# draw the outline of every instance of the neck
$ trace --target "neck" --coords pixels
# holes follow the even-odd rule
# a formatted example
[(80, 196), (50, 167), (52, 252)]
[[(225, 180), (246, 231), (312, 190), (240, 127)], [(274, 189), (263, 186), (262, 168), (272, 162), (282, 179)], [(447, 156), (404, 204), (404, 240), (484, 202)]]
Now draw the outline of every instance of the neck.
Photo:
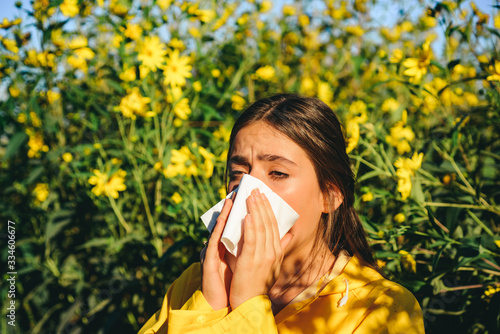
[(313, 249), (313, 242), (311, 245), (286, 253), (282, 263), (280, 276), (269, 292), (269, 296), (273, 304), (273, 309), (275, 314), (277, 313), (299, 294), (331, 269), (336, 259), (324, 243), (320, 248)]

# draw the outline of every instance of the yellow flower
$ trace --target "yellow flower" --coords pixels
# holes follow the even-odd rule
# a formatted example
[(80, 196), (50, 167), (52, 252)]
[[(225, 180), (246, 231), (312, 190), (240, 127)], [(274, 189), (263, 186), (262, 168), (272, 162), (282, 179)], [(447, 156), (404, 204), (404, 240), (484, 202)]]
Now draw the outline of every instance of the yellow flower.
[(359, 123), (355, 120), (351, 119), (346, 122), (346, 128), (347, 142), (346, 153), (350, 153), (357, 145), (359, 140), (360, 131), (359, 127)]
[(133, 40), (136, 40), (140, 38), (142, 34), (142, 29), (138, 24), (128, 23), (127, 24), (126, 28), (124, 32), (124, 36), (129, 38)]
[(29, 149), (27, 154), (29, 158), (38, 157), (40, 156), (40, 151), (47, 152), (48, 150), (48, 146), (44, 144), (44, 141), (41, 133), (35, 133), (35, 132), (31, 130), (27, 130), (29, 137), (28, 145)]
[(200, 154), (204, 158), (204, 162), (202, 166), (202, 169), (204, 173), (205, 178), (210, 178), (213, 174), (214, 167), (214, 163), (215, 155), (204, 148), (200, 146), (198, 149)]
[(138, 55), (138, 60), (142, 62), (142, 64), (150, 70), (156, 72), (157, 68), (161, 67), (164, 61), (164, 57), (167, 52), (164, 47), (164, 44), (160, 40), (158, 36), (146, 36), (143, 42), (139, 44)]
[(127, 5), (128, 3), (128, 1), (120, 0), (111, 0), (109, 6), (110, 9), (112, 13), (118, 16), (123, 17), (127, 14), (129, 9)]
[(40, 119), (35, 112), (30, 112), (29, 114), (31, 121), (31, 122), (34, 127), (41, 127), (42, 123)]
[(366, 193), (361, 196), (363, 202), (367, 202), (372, 201), (374, 197), (372, 193), (370, 192)]
[(215, 78), (216, 78), (220, 77), (221, 73), (222, 72), (218, 69), (214, 69), (211, 71), (211, 75)]
[(330, 104), (333, 99), (333, 92), (329, 83), (321, 81), (318, 84), (318, 98), (327, 104)]
[(91, 176), (88, 180), (89, 184), (94, 185), (91, 191), (97, 196), (110, 196), (115, 199), (119, 197), (118, 191), (123, 191), (126, 189), (126, 185), (124, 183), (126, 174), (127, 174), (125, 170), (120, 169), (115, 173), (111, 176), (109, 176), (105, 173), (102, 173), (96, 169), (92, 172), (96, 175)]
[(190, 27), (188, 30), (189, 34), (194, 37), (197, 38), (195, 37), (200, 37), (201, 35), (200, 30), (195, 27)]
[(67, 152), (63, 154), (62, 157), (63, 160), (68, 163), (72, 161), (73, 159), (73, 157), (71, 153)]
[(197, 82), (194, 82), (192, 86), (193, 88), (196, 92), (200, 92), (202, 90), (202, 86), (200, 81), (195, 81)]
[(12, 97), (15, 98), (19, 96), (21, 92), (20, 91), (18, 87), (17, 89), (17, 87), (13, 85), (9, 87), (9, 92)]
[(167, 102), (172, 104), (172, 112), (181, 120), (187, 120), (189, 115), (191, 114), (191, 111), (188, 98), (184, 97), (182, 91), (180, 87), (173, 87), (167, 90)]
[(81, 36), (72, 40), (69, 44), (70, 48), (74, 49), (74, 54), (68, 58), (68, 63), (74, 68), (83, 70), (85, 73), (87, 70), (87, 61), (94, 58), (95, 54), (91, 49), (87, 47), (87, 39)]
[(432, 51), (430, 47), (430, 41), (426, 41), (423, 45), (421, 50), (419, 50), (418, 54), (418, 58), (408, 58), (401, 64), (407, 68), (403, 73), (403, 74), (411, 77), (410, 82), (414, 83), (418, 83), (421, 79), (427, 72), (428, 67), (430, 64), (432, 56)]
[(191, 152), (187, 146), (183, 146), (179, 151), (174, 149), (171, 151), (171, 155), (170, 163), (164, 171), (163, 170), (165, 177), (169, 178), (174, 177), (178, 175), (184, 175), (188, 177), (194, 176), (198, 175), (198, 170), (195, 163), (195, 156)]
[(392, 63), (398, 63), (402, 60), (403, 56), (404, 55), (402, 50), (397, 48), (393, 50), (389, 58), (389, 62)]
[(17, 118), (17, 120), (18, 122), (23, 124), (24, 123), (25, 123), (27, 119), (26, 114), (22, 113), (20, 113)]
[(416, 262), (412, 255), (407, 252), (408, 251), (400, 250), (399, 253), (401, 256), (402, 263), (404, 268), (409, 271), (413, 273), (416, 273)]
[(0, 28), (4, 29), (8, 29), (15, 25), (21, 24), (22, 20), (21, 18), (18, 18), (12, 21), (9, 21), (5, 16), (0, 24)]
[(394, 112), (398, 110), (400, 105), (398, 101), (393, 98), (389, 98), (385, 100), (382, 105), (381, 108), (382, 111), (387, 113), (388, 112)]
[(60, 93), (57, 92), (52, 90), (49, 90), (47, 93), (47, 97), (49, 104), (52, 104), (60, 98)]
[(385, 267), (386, 266), (386, 262), (379, 259), (377, 259), (376, 262), (378, 267), (381, 268)]
[(314, 95), (315, 91), (315, 85), (313, 79), (310, 77), (303, 77), (301, 81), (301, 85), (300, 90), (303, 94), (310, 95)]
[(304, 14), (300, 15), (298, 19), (300, 26), (304, 27), (309, 25), (310, 24), (310, 20), (308, 16)]
[(62, 4), (60, 5), (60, 9), (64, 16), (73, 17), (77, 15), (79, 12), (78, 4), (78, 0), (64, 0)]
[(256, 74), (257, 77), (264, 81), (271, 81), (275, 76), (275, 70), (272, 66), (268, 65), (258, 68)]
[(498, 245), (496, 246), (500, 248), (500, 240), (495, 240), (495, 244)]
[(413, 131), (410, 126), (405, 126), (406, 122), (407, 114), (406, 110), (404, 110), (402, 116), (402, 121), (397, 122), (390, 130), (390, 135), (386, 136), (387, 143), (397, 148), (398, 154), (403, 154), (410, 151), (411, 149), (409, 142), (413, 141), (415, 135)]
[(172, 0), (157, 0), (156, 3), (161, 9), (161, 10), (166, 11), (170, 6), (172, 2)]
[(201, 21), (205, 23), (208, 23), (212, 21), (216, 16), (216, 14), (214, 10), (208, 9), (197, 9), (195, 13), (195, 14), (199, 19)]
[(224, 142), (228, 142), (230, 137), (231, 131), (229, 130), (225, 127), (221, 125), (213, 134), (214, 138), (224, 141)]
[(296, 10), (294, 6), (290, 5), (284, 5), (283, 8), (283, 14), (286, 16), (292, 16), (296, 14)]
[(395, 215), (393, 219), (398, 223), (401, 223), (405, 221), (406, 219), (405, 215), (403, 213), (399, 213)]
[(394, 164), (397, 169), (396, 174), (398, 178), (398, 185), (397, 189), (401, 194), (402, 200), (405, 200), (410, 196), (412, 187), (411, 176), (415, 175), (415, 171), (419, 169), (421, 165), (423, 158), (423, 153), (419, 154), (415, 152), (411, 159), (405, 158), (400, 157)]
[(120, 35), (114, 35), (112, 39), (112, 43), (113, 47), (118, 48), (120, 47), (122, 40), (123, 42), (123, 37)]
[(190, 78), (192, 76), (191, 71), (192, 67), (193, 66), (189, 65), (190, 59), (188, 56), (179, 56), (179, 50), (175, 49), (174, 51), (170, 52), (169, 56), (166, 60), (166, 65), (165, 65), (163, 73), (165, 77), (164, 81), (164, 85), (179, 86), (184, 86), (186, 83), (186, 78)]
[(169, 47), (173, 48), (174, 49), (178, 49), (181, 51), (182, 51), (186, 48), (184, 43), (183, 41), (176, 38), (172, 38), (169, 42)]
[(500, 81), (500, 62), (496, 60), (494, 66), (490, 65), (489, 68), (488, 67), (490, 73), (492, 73), (493, 74), (487, 77), (487, 81)]
[(33, 193), (36, 199), (35, 200), (36, 203), (39, 204), (43, 203), (47, 198), (49, 194), (49, 189), (48, 184), (44, 183), (37, 183), (37, 184), (33, 190)]
[(495, 28), (500, 29), (500, 11), (494, 18), (494, 24)]
[(181, 195), (177, 192), (175, 192), (171, 197), (172, 201), (176, 204), (177, 204), (181, 203), (183, 199), (182, 199)]
[(272, 9), (273, 5), (272, 1), (268, 0), (263, 0), (260, 7), (260, 12), (263, 13), (265, 13)]
[(361, 124), (366, 122), (368, 118), (367, 113), (367, 107), (366, 105), (363, 101), (359, 100), (354, 102), (349, 106), (349, 118), (351, 119), (355, 119), (355, 121)]
[(181, 127), (183, 125), (183, 121), (181, 119), (177, 118), (175, 118), (173, 122), (173, 125), (177, 128)]
[(7, 38), (4, 38), (0, 36), (0, 40), (3, 46), (9, 51), (15, 54), (19, 53), (19, 49), (15, 40)]
[(226, 197), (227, 195), (226, 187), (225, 186), (221, 186), (223, 187), (219, 188), (219, 195), (221, 199)]
[(231, 98), (232, 104), (232, 108), (235, 110), (239, 111), (243, 109), (246, 103), (245, 99), (241, 96), (241, 93), (235, 93), (237, 94), (233, 94)]
[(236, 4), (230, 4), (232, 5), (228, 5), (224, 6), (226, 7), (223, 14), (215, 23), (213, 27), (213, 29), (214, 31), (218, 29), (224, 25), (227, 21), (227, 20), (231, 15), (233, 13), (237, 6)]
[(122, 113), (124, 117), (135, 119), (137, 115), (145, 117), (147, 114), (146, 112), (149, 101), (150, 103), (150, 98), (142, 96), (139, 90), (136, 86), (128, 95), (122, 98), (120, 104), (119, 109)]
[(365, 32), (360, 26), (356, 25), (357, 26), (347, 26), (345, 29), (346, 32), (348, 33), (359, 37), (363, 35)]
[(126, 82), (130, 82), (136, 80), (136, 68), (134, 67), (127, 67), (123, 72), (119, 74), (120, 79)]
[(434, 17), (429, 16), (425, 16), (420, 18), (421, 23), (427, 28), (432, 28), (436, 26), (437, 24), (437, 19)]

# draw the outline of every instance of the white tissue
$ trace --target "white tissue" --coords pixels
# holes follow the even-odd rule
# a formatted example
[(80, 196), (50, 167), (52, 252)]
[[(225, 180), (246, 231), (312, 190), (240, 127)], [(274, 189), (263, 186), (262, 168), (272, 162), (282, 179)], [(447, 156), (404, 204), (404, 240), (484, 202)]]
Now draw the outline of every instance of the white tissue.
[[(278, 224), (280, 239), (287, 233), (299, 217), (299, 216), (287, 203), (260, 180), (246, 173), (242, 178), (237, 189), (230, 193), (226, 198), (231, 198), (234, 192), (238, 192), (235, 199), (224, 230), (221, 239), (222, 242), (230, 253), (236, 256), (239, 248), (244, 240), (241, 240), (243, 223), (244, 219), (247, 214), (246, 200), (253, 190), (258, 188), (261, 193), (264, 193), (269, 200)], [(222, 200), (201, 216), (202, 221), (210, 232), (213, 230), (217, 219), (221, 211), (225, 200)]]

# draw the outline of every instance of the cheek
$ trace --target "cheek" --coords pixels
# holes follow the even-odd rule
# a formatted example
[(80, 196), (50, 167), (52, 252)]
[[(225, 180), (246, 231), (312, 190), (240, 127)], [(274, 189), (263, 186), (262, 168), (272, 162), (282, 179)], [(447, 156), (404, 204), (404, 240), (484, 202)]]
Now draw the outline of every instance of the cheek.
[(300, 182), (281, 191), (277, 191), (275, 192), (286, 201), (300, 216), (296, 224), (297, 225), (305, 225), (310, 226), (315, 229), (315, 227), (318, 223), (321, 217), (322, 212), (321, 193), (318, 187), (314, 183)]

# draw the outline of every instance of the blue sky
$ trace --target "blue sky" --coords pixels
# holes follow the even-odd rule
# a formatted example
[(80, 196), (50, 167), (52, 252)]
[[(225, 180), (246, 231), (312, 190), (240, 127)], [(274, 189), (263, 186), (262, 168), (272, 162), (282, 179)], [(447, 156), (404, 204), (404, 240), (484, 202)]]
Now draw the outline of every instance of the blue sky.
[[(1, 0), (2, 4), (2, 13), (0, 14), (0, 18), (7, 17), (5, 18), (11, 19), (19, 16), (19, 11), (14, 5), (17, 1), (21, 1), (23, 4), (23, 8), (30, 8), (30, 0)], [(478, 6), (480, 8), (487, 13), (492, 13), (491, 5), (500, 4), (495, 0), (476, 0), (475, 2)], [(284, 3), (289, 3), (289, 1), (278, 0), (280, 1), (273, 1), (276, 7), (280, 7)], [(378, 1), (381, 5), (386, 4), (394, 3), (396, 1), (389, 0), (381, 1)], [(387, 14), (389, 14), (386, 18), (388, 19), (392, 16), (391, 14), (398, 14), (396, 13), (391, 13), (390, 9)], [(432, 3), (432, 1), (428, 1), (426, 2)]]

